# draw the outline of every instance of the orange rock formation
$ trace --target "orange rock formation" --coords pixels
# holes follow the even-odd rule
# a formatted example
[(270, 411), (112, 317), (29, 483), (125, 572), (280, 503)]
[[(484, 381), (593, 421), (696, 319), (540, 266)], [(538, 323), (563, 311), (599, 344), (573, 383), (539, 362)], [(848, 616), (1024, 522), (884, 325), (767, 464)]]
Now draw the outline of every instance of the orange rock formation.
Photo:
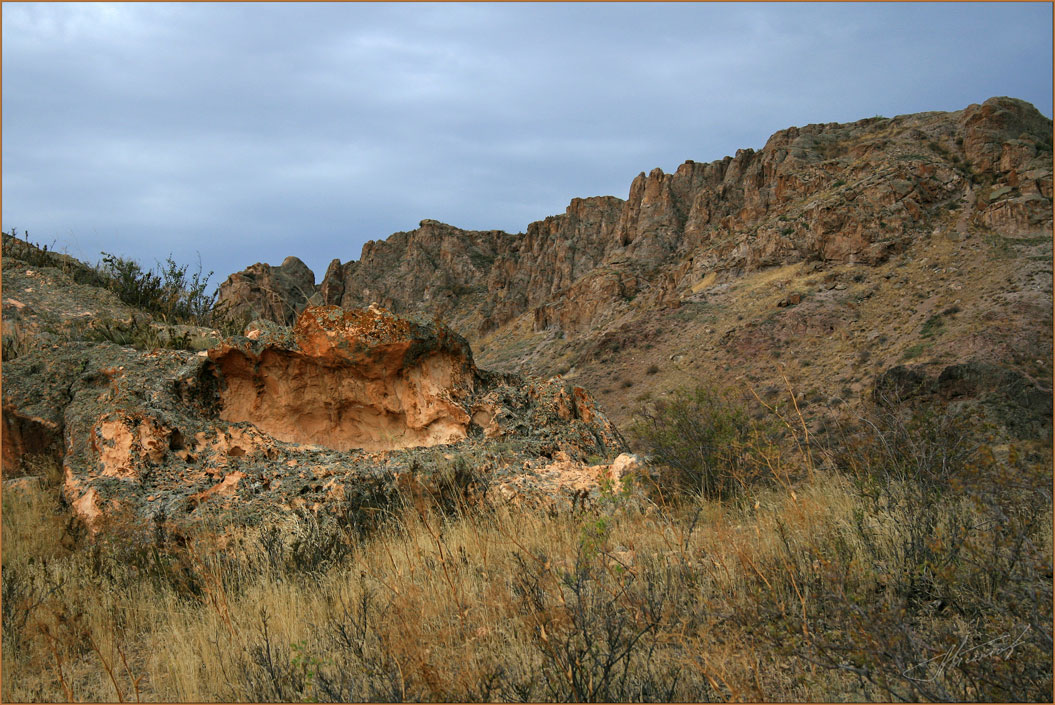
[(229, 422), (248, 421), (276, 439), (340, 450), (361, 449), (375, 451), (453, 443), (466, 437), (471, 418), (464, 402), (474, 389), (475, 367), (465, 345), (442, 328), (431, 330), (396, 317), (378, 308), (348, 311), (332, 306), (305, 309), (294, 327), (296, 349), (268, 345), (256, 353), (225, 344), (208, 352), (226, 383), (221, 392), (221, 418)]

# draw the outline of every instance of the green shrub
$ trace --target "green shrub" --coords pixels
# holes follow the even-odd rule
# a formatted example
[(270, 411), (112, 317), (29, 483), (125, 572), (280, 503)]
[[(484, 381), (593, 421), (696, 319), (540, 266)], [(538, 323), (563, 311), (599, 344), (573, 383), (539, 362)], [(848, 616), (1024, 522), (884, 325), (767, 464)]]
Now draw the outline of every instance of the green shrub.
[(906, 349), (902, 355), (902, 360), (910, 360), (920, 356), (925, 351), (927, 346), (921, 343), (919, 344), (915, 344)]
[(758, 452), (760, 445), (765, 445), (765, 432), (759, 422), (751, 418), (744, 406), (732, 400), (731, 396), (702, 388), (691, 391), (678, 391), (668, 400), (661, 400), (640, 413), (629, 431), (645, 453), (664, 470), (675, 495), (701, 496), (720, 499), (730, 496), (760, 475)]
[(921, 328), (920, 333), (921, 337), (930, 338), (941, 332), (944, 327), (944, 321), (941, 315), (934, 315), (928, 318)]
[(203, 276), (200, 268), (188, 276), (188, 266), (179, 264), (170, 256), (153, 270), (144, 269), (138, 262), (105, 252), (98, 268), (108, 282), (108, 287), (125, 303), (159, 315), (166, 321), (202, 323), (206, 321), (215, 303), (216, 294), (205, 294), (212, 272)]

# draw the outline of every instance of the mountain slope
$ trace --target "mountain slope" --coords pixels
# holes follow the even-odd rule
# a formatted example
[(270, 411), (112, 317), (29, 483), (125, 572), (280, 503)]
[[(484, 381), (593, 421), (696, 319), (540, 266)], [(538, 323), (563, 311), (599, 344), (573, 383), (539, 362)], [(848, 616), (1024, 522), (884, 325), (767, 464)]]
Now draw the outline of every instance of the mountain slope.
[[(634, 179), (627, 199), (602, 197), (573, 200), (565, 213), (530, 224), (525, 234), (464, 230), (426, 219), (418, 229), (366, 244), (358, 261), (332, 263), (314, 294), (325, 303), (357, 308), (376, 302), (399, 313), (444, 319), (471, 341), (482, 362), (494, 368), (539, 373), (563, 372), (599, 390), (614, 419), (625, 422), (642, 395), (631, 388), (649, 375), (649, 396), (704, 379), (770, 384), (780, 365), (819, 399), (854, 397), (870, 389), (876, 373), (901, 362), (942, 366), (973, 359), (1010, 366), (1050, 389), (1052, 166), (1052, 123), (1028, 104), (1011, 98), (994, 98), (952, 113), (937, 112), (790, 128), (774, 134), (761, 151), (746, 150), (712, 163), (685, 162), (671, 175), (655, 169)], [(220, 300), (237, 311), (267, 314), (252, 297), (238, 296), (229, 282), (221, 286)]]

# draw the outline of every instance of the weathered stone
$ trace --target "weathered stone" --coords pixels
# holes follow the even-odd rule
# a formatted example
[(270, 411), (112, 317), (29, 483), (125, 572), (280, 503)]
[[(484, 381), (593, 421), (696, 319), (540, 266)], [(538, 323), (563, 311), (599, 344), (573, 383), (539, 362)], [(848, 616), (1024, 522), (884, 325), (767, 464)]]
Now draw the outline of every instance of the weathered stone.
[[(66, 476), (64, 491), (73, 509), (94, 527), (119, 512), (181, 526), (209, 514), (221, 522), (258, 521), (284, 509), (334, 510), (359, 485), (387, 476), (394, 492), (402, 477), (415, 478), (446, 457), (458, 458), (499, 485), (508, 478), (546, 467), (559, 452), (575, 467), (587, 467), (587, 457), (615, 458), (626, 445), (586, 392), (557, 380), (535, 381), (477, 370), (468, 343), (443, 325), (416, 323), (375, 307), (362, 311), (319, 306), (303, 311), (292, 330), (275, 328), (252, 339), (239, 335), (201, 354), (177, 349), (143, 352), (110, 344), (71, 343), (24, 355), (4, 365), (4, 463), (15, 468), (25, 453), (47, 449), (61, 456)], [(523, 491), (555, 497), (565, 490), (560, 483), (528, 482)]]
[(217, 308), (235, 320), (262, 318), (289, 325), (294, 321), (297, 315), (309, 302), (316, 290), (314, 273), (300, 260), (292, 256), (287, 258), (277, 267), (262, 263), (257, 263), (242, 271), (231, 275), (218, 287)]
[(465, 402), (474, 392), (475, 369), (468, 346), (462, 338), (442, 326), (424, 327), (379, 310), (344, 310), (338, 307), (307, 308), (298, 318), (294, 331), (296, 346), (286, 348), (271, 344), (245, 349), (227, 343), (209, 351), (209, 356), (224, 379), (220, 398), (222, 420), (250, 422), (278, 440), (317, 445), (342, 451), (351, 449), (384, 450), (451, 443), (466, 438), (470, 418)]

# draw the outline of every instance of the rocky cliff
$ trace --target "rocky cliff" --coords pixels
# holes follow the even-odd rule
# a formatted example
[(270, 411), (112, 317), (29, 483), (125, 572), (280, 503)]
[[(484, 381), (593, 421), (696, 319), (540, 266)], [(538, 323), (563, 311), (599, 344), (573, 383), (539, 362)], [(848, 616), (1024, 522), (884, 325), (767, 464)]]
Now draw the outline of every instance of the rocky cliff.
[[(1044, 232), (1051, 224), (1051, 122), (1022, 100), (995, 98), (954, 113), (928, 113), (790, 128), (774, 134), (760, 151), (748, 149), (712, 163), (685, 162), (671, 175), (657, 168), (634, 178), (626, 201), (611, 196), (573, 200), (565, 213), (529, 225), (525, 234), (467, 231), (426, 219), (418, 229), (366, 244), (358, 261), (331, 263), (318, 289), (324, 302), (351, 308), (377, 302), (396, 311), (444, 316), (472, 339), (528, 312), (538, 328), (556, 326), (569, 335), (581, 334), (604, 323), (624, 303), (641, 294), (654, 306), (674, 305), (711, 273), (726, 276), (802, 261), (877, 264), (926, 233), (950, 210), (961, 214), (966, 224), (997, 228), (1009, 233)], [(245, 292), (240, 281), (263, 265), (256, 265), (221, 286), (221, 300), (253, 302), (270, 294)], [(256, 310), (275, 321), (282, 317), (271, 310), (303, 307), (307, 297), (299, 296), (284, 306), (260, 305)]]
[[(1010, 98), (994, 98), (956, 112), (935, 112), (788, 128), (773, 135), (759, 152), (747, 148), (713, 163), (686, 162), (669, 175), (657, 168), (634, 178), (626, 200), (612, 197), (573, 199), (566, 212), (529, 225), (525, 233), (467, 231), (426, 219), (418, 229), (365, 244), (359, 261), (332, 262), (316, 292), (324, 302), (351, 308), (378, 303), (397, 312), (441, 318), (470, 340), (481, 358), (494, 368), (549, 374), (560, 371), (595, 388), (617, 422), (626, 422), (636, 404), (676, 387), (708, 380), (759, 386), (781, 366), (820, 400), (862, 398), (882, 371), (900, 363), (938, 367), (971, 361), (1012, 366), (1050, 389), (1052, 174), (1052, 123), (1028, 103)], [(230, 282), (221, 287), (221, 299), (238, 299)]]

